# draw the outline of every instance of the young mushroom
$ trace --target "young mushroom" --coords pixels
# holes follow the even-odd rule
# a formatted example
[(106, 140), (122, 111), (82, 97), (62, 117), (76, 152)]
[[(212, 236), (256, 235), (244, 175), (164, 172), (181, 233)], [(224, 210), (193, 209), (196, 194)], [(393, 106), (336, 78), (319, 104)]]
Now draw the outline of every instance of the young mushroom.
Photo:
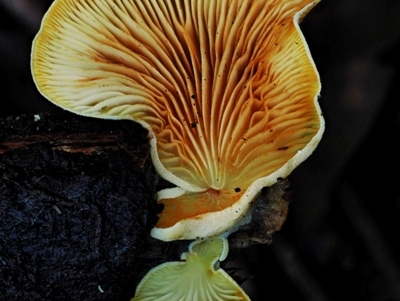
[(41, 28), (33, 43), (32, 56), (32, 73), (39, 91), (53, 103), (67, 110), (85, 116), (113, 119), (128, 119), (138, 122), (149, 131), (152, 161), (159, 174), (177, 187), (158, 192), (158, 199), (165, 207), (151, 236), (165, 241), (214, 236), (232, 231), (241, 223), (247, 220), (252, 201), (262, 188), (273, 184), (286, 176), (312, 153), (322, 136), (324, 123), (317, 100), (320, 90), (319, 77), (304, 38), (298, 24), (319, 0), (217, 0), (213, 1), (153, 0), (55, 0), (43, 20)]
[(224, 271), (219, 266), (219, 262), (224, 260), (228, 253), (228, 244), (225, 238), (217, 237), (215, 238), (202, 241), (198, 240), (191, 243), (189, 247), (189, 252), (182, 254), (180, 262), (168, 262), (158, 266), (149, 271), (136, 288), (136, 292), (135, 296), (131, 301), (153, 300), (162, 301), (176, 301), (180, 300), (184, 301), (223, 300), (250, 301), (249, 297), (235, 281)]

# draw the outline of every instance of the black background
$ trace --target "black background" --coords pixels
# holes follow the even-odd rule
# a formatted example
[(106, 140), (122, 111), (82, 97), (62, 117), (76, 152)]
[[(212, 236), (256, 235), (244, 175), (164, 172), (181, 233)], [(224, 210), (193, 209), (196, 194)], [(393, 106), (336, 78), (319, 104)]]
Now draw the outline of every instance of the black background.
[[(243, 285), (253, 300), (277, 300), (291, 298), (298, 300), (400, 300), (400, 282), (398, 232), (400, 225), (399, 164), (400, 121), (399, 98), (399, 65), (397, 57), (400, 53), (400, 0), (322, 0), (305, 19), (301, 26), (321, 76), (322, 88), (320, 102), (326, 122), (326, 130), (322, 141), (313, 155), (291, 174), (290, 179), (292, 184), (293, 200), (290, 205), (289, 217), (282, 231), (275, 235), (273, 244), (269, 246), (256, 246), (244, 251), (239, 259), (243, 274), (251, 277)], [(37, 93), (29, 71), (31, 42), (39, 28), (41, 18), (52, 1), (46, 0), (2, 0), (0, 6), (0, 114), (4, 116), (25, 113), (54, 112), (58, 110)]]

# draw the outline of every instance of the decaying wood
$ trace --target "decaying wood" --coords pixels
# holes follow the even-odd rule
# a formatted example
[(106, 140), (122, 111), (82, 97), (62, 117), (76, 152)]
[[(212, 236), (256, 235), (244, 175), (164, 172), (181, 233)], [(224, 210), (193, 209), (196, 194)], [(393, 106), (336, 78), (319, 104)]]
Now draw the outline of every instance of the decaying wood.
[(128, 300), (133, 294), (140, 272), (148, 269), (145, 262), (135, 259), (147, 252), (148, 234), (155, 222), (157, 209), (154, 199), (156, 176), (151, 166), (148, 149), (147, 134), (141, 127), (131, 122), (114, 122), (63, 116), (25, 116), (1, 120), (0, 149), (0, 300), (109, 300)]
[[(0, 300), (7, 300), (94, 300), (129, 300), (133, 295), (137, 283), (151, 267), (169, 260), (178, 260), (181, 253), (186, 250), (188, 242), (163, 243), (151, 238), (149, 234), (161, 209), (155, 202), (158, 178), (151, 165), (147, 132), (139, 125), (130, 121), (110, 121), (78, 117), (67, 114), (63, 116), (33, 115), (0, 119)], [(287, 181), (281, 181), (276, 185), (263, 191), (255, 202), (252, 222), (230, 237), (231, 248), (245, 247), (253, 243), (270, 243), (272, 233), (280, 229), (287, 215)]]
[(232, 234), (230, 238), (230, 244), (231, 248), (236, 248), (247, 247), (254, 244), (268, 244), (272, 242), (272, 235), (281, 229), (286, 219), (288, 212), (288, 206), (291, 196), (289, 189), (289, 179), (281, 179), (278, 183), (268, 188), (264, 188), (256, 200), (255, 199), (254, 209), (252, 213), (252, 219), (249, 224), (242, 226), (240, 230)]

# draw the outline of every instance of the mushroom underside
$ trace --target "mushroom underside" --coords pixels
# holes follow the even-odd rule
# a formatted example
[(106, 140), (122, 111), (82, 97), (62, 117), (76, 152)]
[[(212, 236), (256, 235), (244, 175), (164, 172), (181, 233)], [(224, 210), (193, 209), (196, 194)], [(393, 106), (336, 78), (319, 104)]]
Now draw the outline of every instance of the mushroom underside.
[(324, 126), (317, 100), (320, 89), (319, 77), (298, 23), (318, 1), (306, 0), (280, 1), (194, 1), (84, 0), (56, 0), (47, 13), (32, 48), (32, 73), (39, 91), (52, 102), (65, 109), (84, 116), (113, 119), (128, 119), (139, 122), (149, 131), (152, 159), (158, 174), (181, 189), (159, 193), (159, 200), (166, 206), (152, 235), (162, 240), (185, 239), (213, 236), (228, 230), (247, 214), (252, 200), (262, 187), (274, 184), (279, 177), (284, 177), (311, 154), (321, 138)]

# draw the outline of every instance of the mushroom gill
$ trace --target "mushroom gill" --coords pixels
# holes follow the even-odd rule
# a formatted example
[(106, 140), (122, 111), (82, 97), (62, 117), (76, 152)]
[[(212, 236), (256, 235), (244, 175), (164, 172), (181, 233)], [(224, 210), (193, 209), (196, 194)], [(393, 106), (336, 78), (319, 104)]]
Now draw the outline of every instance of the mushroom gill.
[(219, 237), (210, 239), (193, 241), (189, 246), (189, 251), (181, 254), (181, 261), (175, 262), (167, 262), (156, 267), (149, 271), (136, 288), (135, 297), (130, 301), (150, 301), (154, 300), (161, 301), (192, 301), (201, 300), (250, 301), (250, 299), (240, 286), (219, 266), (219, 262), (225, 260), (229, 250), (227, 239)]
[(262, 187), (274, 184), (279, 177), (285, 177), (311, 154), (321, 138), (324, 126), (317, 100), (320, 89), (319, 77), (298, 23), (319, 0), (196, 0), (55, 0), (45, 17), (32, 49), (32, 73), (39, 91), (52, 102), (65, 109), (81, 115), (101, 118), (134, 120), (149, 130), (152, 160), (159, 174), (178, 187), (158, 192), (158, 199), (166, 206), (152, 235), (163, 240), (190, 239), (217, 235), (229, 230), (247, 216), (250, 204)]

